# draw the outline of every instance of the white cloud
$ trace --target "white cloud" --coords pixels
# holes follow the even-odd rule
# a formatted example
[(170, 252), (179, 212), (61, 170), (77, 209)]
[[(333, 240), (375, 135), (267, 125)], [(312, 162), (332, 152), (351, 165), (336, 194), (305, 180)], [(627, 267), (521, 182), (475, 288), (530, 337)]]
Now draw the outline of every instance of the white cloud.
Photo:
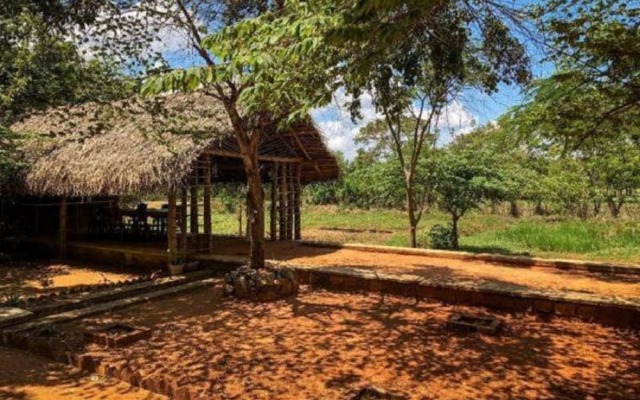
[(445, 108), (437, 122), (437, 127), (440, 132), (440, 136), (438, 140), (438, 145), (445, 145), (449, 143), (457, 136), (468, 133), (473, 130), (478, 123), (478, 117), (473, 114), (458, 100), (455, 100)]
[[(372, 103), (372, 95), (366, 92), (361, 98), (361, 119), (354, 122), (345, 106), (350, 99), (343, 90), (339, 90), (334, 96), (333, 104), (313, 111), (312, 116), (327, 140), (327, 145), (331, 150), (342, 152), (347, 159), (354, 159), (359, 146), (354, 143), (354, 139), (361, 129), (370, 122), (383, 116), (377, 113)], [(441, 146), (450, 143), (456, 135), (460, 135), (470, 132), (477, 124), (478, 118), (473, 114), (459, 101), (453, 101), (442, 113), (437, 122), (437, 126), (440, 131), (440, 137), (437, 144)]]
[(346, 158), (351, 159), (355, 157), (357, 149), (354, 139), (361, 129), (370, 122), (382, 116), (377, 114), (373, 105), (371, 95), (367, 93), (361, 97), (361, 112), (362, 118), (354, 122), (345, 105), (352, 99), (345, 94), (344, 90), (340, 90), (335, 93), (332, 104), (316, 110), (311, 114), (327, 140), (327, 144), (330, 150), (342, 152)]

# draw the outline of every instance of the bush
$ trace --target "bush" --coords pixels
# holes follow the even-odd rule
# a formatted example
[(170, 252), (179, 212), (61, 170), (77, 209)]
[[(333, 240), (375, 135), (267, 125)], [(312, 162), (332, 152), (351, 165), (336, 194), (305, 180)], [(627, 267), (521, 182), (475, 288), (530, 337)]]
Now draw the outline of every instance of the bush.
[(429, 233), (429, 242), (430, 248), (437, 249), (446, 250), (450, 250), (454, 248), (453, 236), (453, 232), (451, 228), (439, 224), (435, 224), (431, 229)]

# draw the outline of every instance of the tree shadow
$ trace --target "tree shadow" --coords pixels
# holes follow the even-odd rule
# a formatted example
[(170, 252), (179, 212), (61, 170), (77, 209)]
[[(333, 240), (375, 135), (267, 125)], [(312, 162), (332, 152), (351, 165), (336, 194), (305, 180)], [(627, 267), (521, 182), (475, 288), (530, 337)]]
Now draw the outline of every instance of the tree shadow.
[(34, 295), (48, 293), (62, 289), (68, 289), (78, 286), (84, 286), (99, 285), (107, 283), (114, 283), (142, 276), (148, 275), (154, 269), (141, 267), (131, 267), (119, 265), (110, 265), (96, 262), (64, 261), (47, 260), (43, 261), (21, 261), (0, 266), (0, 293), (8, 290), (13, 287), (18, 287), (23, 295)]
[(159, 396), (149, 393), (145, 395), (136, 388), (111, 380), (101, 378), (65, 365), (60, 364), (17, 350), (0, 347), (0, 398), (10, 400), (26, 400), (35, 398), (65, 398), (83, 400), (90, 400), (111, 398), (118, 399), (159, 399)]
[[(144, 304), (71, 323), (61, 328), (73, 334), (79, 334), (84, 326), (115, 321), (151, 327), (154, 332), (152, 338), (121, 349), (105, 349), (91, 344), (77, 351), (94, 353), (111, 364), (123, 363), (145, 375), (160, 373), (174, 377), (182, 384), (200, 390), (204, 397), (255, 398), (350, 398), (363, 386), (373, 384), (395, 392), (409, 393), (414, 399), (427, 398), (567, 398), (567, 386), (577, 386), (573, 393), (580, 397), (626, 399), (640, 395), (640, 369), (640, 348), (640, 335), (598, 325), (557, 318), (544, 320), (533, 315), (503, 313), (476, 307), (449, 306), (436, 302), (412, 303), (410, 299), (372, 294), (341, 293), (305, 288), (298, 297), (273, 303), (258, 304), (221, 298), (208, 289)], [(499, 336), (453, 334), (444, 327), (452, 311), (496, 316), (506, 321), (506, 327)], [(610, 366), (617, 363), (626, 371), (622, 379)]]

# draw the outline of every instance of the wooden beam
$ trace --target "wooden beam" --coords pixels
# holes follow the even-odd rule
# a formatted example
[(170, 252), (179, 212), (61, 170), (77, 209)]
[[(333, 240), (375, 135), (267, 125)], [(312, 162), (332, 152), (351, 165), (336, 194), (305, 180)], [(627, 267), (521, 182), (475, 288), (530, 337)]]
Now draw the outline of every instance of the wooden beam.
[(286, 240), (287, 230), (287, 189), (286, 168), (286, 164), (282, 163), (279, 168), (280, 172), (279, 175), (280, 179), (279, 204), (278, 210), (279, 214), (279, 240)]
[(295, 220), (294, 233), (294, 240), (301, 240), (301, 200), (302, 196), (301, 175), (301, 171), (302, 165), (298, 164), (295, 169), (294, 186), (294, 216)]
[(272, 170), (271, 193), (270, 224), (270, 237), (272, 241), (277, 240), (277, 214), (278, 192), (278, 163), (273, 163)]
[(180, 256), (185, 258), (187, 254), (187, 245), (188, 247), (187, 238), (187, 210), (188, 194), (186, 188), (181, 188), (180, 221), (180, 230), (181, 234), (180, 239)]
[(177, 198), (176, 191), (173, 189), (168, 192), (168, 207), (167, 224), (168, 258), (168, 264), (175, 262), (178, 256), (178, 248), (177, 225)]
[(67, 198), (63, 197), (60, 202), (59, 215), (59, 241), (58, 256), (62, 259), (66, 258), (67, 254), (67, 236), (68, 232), (67, 227), (68, 207), (67, 202)]
[(308, 153), (305, 146), (302, 143), (299, 137), (295, 131), (291, 131), (290, 134), (294, 139), (298, 147), (303, 153), (306, 159), (310, 161), (312, 159), (311, 158)]
[(211, 158), (207, 155), (204, 170), (203, 206), (204, 208), (204, 234), (208, 236), (208, 251), (210, 254), (213, 250), (212, 223), (212, 206), (211, 202), (212, 194), (212, 189)]
[[(262, 155), (258, 157), (258, 161), (275, 162), (301, 162), (305, 159), (298, 157), (286, 157), (268, 156)], [(228, 157), (233, 158), (237, 158), (241, 159), (242, 157), (239, 153), (223, 150), (213, 149), (215, 150), (207, 150), (202, 153), (207, 154), (215, 156)]]
[(197, 186), (193, 185), (190, 188), (190, 232), (193, 234), (198, 234), (199, 230), (199, 220), (198, 197), (198, 190)]

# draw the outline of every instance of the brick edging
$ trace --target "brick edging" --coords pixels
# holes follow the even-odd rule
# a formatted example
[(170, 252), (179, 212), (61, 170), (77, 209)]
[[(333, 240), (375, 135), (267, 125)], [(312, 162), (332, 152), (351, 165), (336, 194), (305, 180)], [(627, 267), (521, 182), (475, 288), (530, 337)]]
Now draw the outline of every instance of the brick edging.
[(302, 245), (311, 247), (358, 250), (366, 252), (421, 256), (450, 259), (487, 261), (520, 266), (533, 266), (569, 270), (576, 270), (593, 272), (627, 274), (640, 275), (640, 265), (634, 265), (616, 264), (604, 262), (563, 259), (548, 259), (536, 257), (516, 256), (486, 253), (477, 253), (457, 251), (451, 251), (428, 249), (419, 249), (390, 246), (371, 245), (352, 243), (319, 242), (311, 241), (299, 241)]
[(26, 351), (35, 355), (68, 365), (90, 373), (94, 373), (106, 377), (117, 379), (131, 385), (145, 389), (158, 394), (164, 395), (176, 400), (190, 400), (201, 399), (201, 393), (196, 389), (189, 388), (188, 385), (180, 385), (178, 379), (181, 377), (176, 377), (171, 374), (149, 373), (131, 368), (126, 362), (108, 363), (98, 356), (87, 354), (77, 354), (58, 346), (52, 341), (27, 336), (22, 333), (6, 333), (2, 334), (2, 345)]
[[(10, 347), (27, 351), (33, 354), (72, 366), (85, 371), (120, 380), (129, 384), (178, 400), (194, 400), (202, 398), (201, 389), (191, 388), (187, 385), (180, 385), (179, 378), (175, 374), (149, 373), (131, 368), (126, 362), (110, 363), (105, 362), (101, 357), (89, 354), (77, 354), (58, 345), (56, 341), (38, 337), (30, 334), (47, 325), (38, 323), (18, 329), (5, 330), (0, 337), (1, 344)], [(187, 290), (191, 290), (218, 283), (220, 279), (207, 279), (188, 283), (180, 287), (180, 286), (157, 292), (149, 296), (138, 296), (140, 301), (130, 302), (117, 301), (112, 303), (118, 308), (157, 298)], [(93, 309), (86, 312), (80, 312), (72, 318), (63, 318), (64, 322), (94, 314)], [(95, 311), (104, 312), (104, 307), (94, 307)], [(222, 290), (222, 286), (213, 286), (218, 290)]]
[(589, 322), (596, 322), (607, 325), (625, 327), (640, 328), (640, 307), (628, 306), (610, 303), (585, 301), (556, 298), (535, 293), (526, 294), (496, 290), (459, 287), (435, 284), (418, 278), (414, 279), (395, 279), (390, 276), (371, 276), (367, 274), (351, 273), (324, 270), (319, 268), (294, 268), (297, 276), (301, 283), (333, 289), (373, 292), (423, 299), (434, 299), (453, 304), (462, 304), (472, 306), (482, 306), (514, 312), (520, 312), (531, 311), (544, 314), (553, 314), (568, 317), (576, 317)]

